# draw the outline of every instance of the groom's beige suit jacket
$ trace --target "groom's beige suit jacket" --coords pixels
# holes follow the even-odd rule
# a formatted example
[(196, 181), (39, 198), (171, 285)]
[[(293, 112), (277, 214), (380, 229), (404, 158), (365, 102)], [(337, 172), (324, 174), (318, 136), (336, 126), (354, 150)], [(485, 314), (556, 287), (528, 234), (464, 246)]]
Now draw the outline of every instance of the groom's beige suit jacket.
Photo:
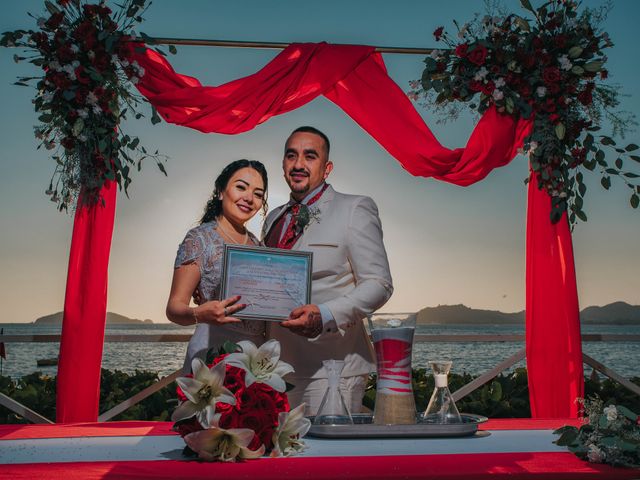
[[(383, 242), (383, 234), (376, 204), (370, 197), (338, 193), (330, 185), (322, 196), (310, 209), (317, 208), (318, 214), (308, 225), (292, 249), (313, 252), (312, 289), (311, 303), (325, 305), (331, 312), (335, 321), (327, 325), (318, 337), (310, 339), (294, 334), (275, 323), (269, 323), (267, 332), (268, 338), (275, 338), (281, 342), (283, 360), (293, 365), (295, 369), (294, 378), (326, 378), (321, 361), (328, 359), (344, 360), (346, 364), (342, 376), (351, 376), (365, 374), (375, 370), (373, 350), (364, 328), (364, 318), (385, 304), (393, 292), (392, 281), (387, 257)], [(263, 238), (284, 211), (286, 204), (271, 211), (263, 225)]]

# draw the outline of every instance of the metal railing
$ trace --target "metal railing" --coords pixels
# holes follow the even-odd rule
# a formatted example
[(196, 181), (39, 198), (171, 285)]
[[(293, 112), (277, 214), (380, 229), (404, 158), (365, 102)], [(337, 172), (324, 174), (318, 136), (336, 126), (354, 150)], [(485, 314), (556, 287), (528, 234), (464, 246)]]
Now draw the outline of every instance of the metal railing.
[[(480, 334), (436, 335), (416, 334), (413, 343), (457, 343), (480, 342), (524, 342), (526, 337), (522, 334), (486, 335)], [(494, 367), (451, 394), (455, 401), (462, 399), (526, 357), (524, 348), (499, 363)], [(97, 419), (101, 422), (106, 422), (173, 382), (181, 373), (181, 369), (159, 379), (152, 385), (137, 393), (120, 404), (101, 414)], [(164, 342), (168, 343), (189, 341), (191, 334), (139, 334), (133, 335), (117, 334), (115, 335), (105, 335), (105, 342), (124, 342), (131, 343)], [(640, 387), (613, 370), (589, 356), (583, 353), (583, 361), (594, 369), (617, 382), (640, 397)], [(25, 418), (33, 423), (53, 423), (52, 421), (22, 405), (4, 394), (0, 393), (0, 404)], [(6, 343), (50, 343), (60, 342), (61, 334), (28, 334), (26, 335), (3, 335), (0, 340)], [(582, 342), (640, 342), (640, 335), (598, 334), (582, 334)]]

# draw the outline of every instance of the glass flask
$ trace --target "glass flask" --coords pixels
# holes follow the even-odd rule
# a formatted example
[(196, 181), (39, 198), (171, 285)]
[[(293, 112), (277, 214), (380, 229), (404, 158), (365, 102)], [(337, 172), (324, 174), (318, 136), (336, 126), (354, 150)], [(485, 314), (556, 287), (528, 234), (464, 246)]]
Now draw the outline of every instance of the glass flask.
[(412, 354), (412, 347), (416, 321), (416, 314), (411, 313), (397, 314), (372, 314), (367, 317), (376, 355), (377, 367), (377, 385), (374, 415), (374, 423), (379, 425), (400, 424), (416, 424), (416, 410), (412, 384), (412, 372), (411, 368)]
[(422, 417), (421, 421), (427, 423), (447, 424), (448, 423), (461, 423), (462, 420), (451, 393), (448, 387), (448, 375), (453, 362), (449, 361), (432, 361), (429, 362), (433, 372), (435, 383), (435, 388), (428, 405)]
[(345, 362), (337, 360), (324, 360), (323, 365), (327, 373), (328, 386), (314, 419), (313, 425), (346, 425), (353, 424), (353, 420), (339, 387), (342, 372), (344, 368)]

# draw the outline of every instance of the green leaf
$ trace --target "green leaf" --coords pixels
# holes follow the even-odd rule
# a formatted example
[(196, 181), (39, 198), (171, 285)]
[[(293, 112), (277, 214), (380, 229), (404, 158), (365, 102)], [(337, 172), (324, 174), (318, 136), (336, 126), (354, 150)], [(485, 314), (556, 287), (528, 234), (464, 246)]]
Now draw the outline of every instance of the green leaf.
[(157, 165), (161, 172), (166, 176), (168, 176), (166, 170), (164, 166), (161, 162), (157, 162)]
[(599, 164), (602, 164), (603, 161), (604, 163), (605, 155), (604, 151), (600, 150), (599, 150), (596, 152), (595, 159)]
[(502, 389), (502, 385), (499, 382), (495, 381), (491, 383), (491, 399), (496, 402), (500, 401), (502, 398), (503, 393)]
[[(618, 413), (619, 413), (623, 415), (628, 419), (634, 422), (637, 420), (638, 415), (632, 411), (628, 408), (622, 405), (618, 405), (616, 406)], [(638, 198), (636, 195), (636, 204), (633, 208), (638, 208)]]
[(587, 217), (583, 210), (579, 210), (575, 212), (577, 213), (576, 214), (579, 219), (585, 222), (587, 222)]
[(529, 0), (520, 0), (520, 3), (522, 7), (529, 11), (533, 13), (535, 13), (535, 12)]
[(607, 190), (610, 188), (611, 184), (611, 182), (610, 177), (606, 177), (606, 176), (601, 178), (601, 185)]
[(222, 346), (222, 350), (226, 353), (233, 353), (237, 352), (241, 350), (238, 344), (235, 343), (228, 340), (227, 339)]
[(517, 16), (516, 15), (515, 20), (515, 21), (517, 25), (520, 29), (524, 31), (529, 32), (531, 31), (529, 24), (524, 18)]
[(622, 176), (629, 178), (636, 178), (640, 177), (640, 175), (636, 174), (632, 172), (626, 172), (622, 174), (624, 175)]
[(584, 70), (588, 71), (589, 72), (597, 72), (601, 70), (604, 63), (603, 61), (591, 61), (593, 62), (589, 62), (584, 65)]
[(587, 189), (587, 187), (584, 183), (580, 183), (578, 189), (579, 193), (583, 198), (586, 193)]
[(601, 136), (601, 143), (604, 145), (616, 145), (615, 141), (610, 137), (606, 136)]
[(84, 120), (81, 118), (77, 118), (73, 126), (73, 127), (72, 131), (73, 135), (77, 137), (84, 128)]
[(623, 162), (621, 158), (617, 158), (615, 162), (615, 166), (619, 169), (622, 169), (623, 167)]
[(156, 124), (161, 122), (161, 119), (155, 107), (152, 107), (152, 112), (151, 123), (155, 125)]
[(640, 156), (634, 155), (629, 155), (629, 159), (630, 158), (635, 161), (640, 163)]
[(584, 73), (584, 69), (581, 67), (577, 65), (574, 65), (571, 70), (572, 73), (576, 75), (581, 75)]
[(569, 58), (575, 59), (581, 55), (584, 49), (578, 46), (573, 46), (575, 47), (570, 48), (568, 54)]
[(633, 151), (638, 149), (639, 148), (638, 145), (634, 144), (630, 144), (625, 147), (626, 152), (627, 151)]
[(566, 129), (563, 123), (559, 122), (555, 127), (555, 131), (556, 135), (560, 140), (564, 139), (566, 131)]
[(168, 48), (170, 53), (175, 55), (176, 53), (177, 55), (177, 50), (175, 46), (170, 44)]
[(568, 446), (574, 443), (578, 436), (578, 429), (574, 427), (568, 427), (554, 443), (560, 446)]

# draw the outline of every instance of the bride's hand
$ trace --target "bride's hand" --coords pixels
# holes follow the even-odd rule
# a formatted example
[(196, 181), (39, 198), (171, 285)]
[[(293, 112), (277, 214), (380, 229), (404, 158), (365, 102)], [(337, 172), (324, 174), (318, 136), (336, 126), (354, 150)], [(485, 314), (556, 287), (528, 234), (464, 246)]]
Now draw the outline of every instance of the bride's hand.
[(242, 296), (238, 295), (219, 301), (208, 301), (194, 308), (193, 311), (198, 323), (219, 324), (236, 323), (241, 321), (231, 315), (246, 308), (247, 304), (237, 303)]

